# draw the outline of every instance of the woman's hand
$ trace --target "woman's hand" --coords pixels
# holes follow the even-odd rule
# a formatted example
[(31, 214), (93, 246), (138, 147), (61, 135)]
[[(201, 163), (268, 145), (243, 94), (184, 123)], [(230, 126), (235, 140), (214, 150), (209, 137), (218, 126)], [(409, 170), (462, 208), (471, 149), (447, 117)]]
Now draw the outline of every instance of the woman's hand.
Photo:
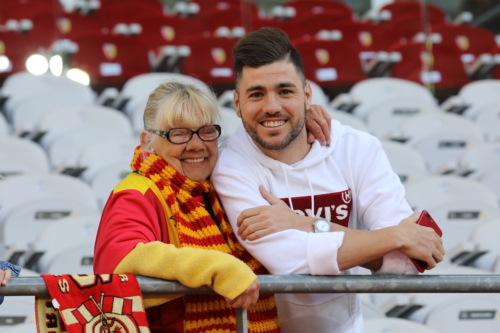
[(322, 146), (331, 144), (330, 143), (331, 121), (331, 117), (323, 107), (319, 105), (311, 105), (309, 109), (306, 112), (306, 120), (305, 124), (307, 129), (308, 135), (308, 142), (311, 143), (316, 139), (319, 141)]
[(4, 271), (0, 269), (0, 285), (5, 286), (9, 281), (12, 275), (12, 271), (10, 270), (8, 270)]
[(253, 305), (257, 302), (259, 297), (260, 283), (258, 279), (256, 279), (244, 292), (232, 300), (226, 298), (226, 301), (234, 308), (240, 308), (247, 309)]
[(238, 235), (244, 240), (255, 240), (274, 233), (290, 229), (295, 229), (308, 232), (312, 232), (312, 225), (314, 218), (301, 216), (292, 211), (284, 202), (270, 193), (261, 185), (259, 189), (262, 195), (271, 205), (261, 206), (244, 210), (237, 219)]

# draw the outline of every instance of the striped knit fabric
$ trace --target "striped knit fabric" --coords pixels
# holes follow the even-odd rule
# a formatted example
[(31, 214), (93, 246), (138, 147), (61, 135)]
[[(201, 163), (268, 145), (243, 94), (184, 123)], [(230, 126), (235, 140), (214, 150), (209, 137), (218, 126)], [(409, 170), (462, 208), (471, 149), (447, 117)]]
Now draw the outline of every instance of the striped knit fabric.
[[(146, 152), (137, 146), (131, 166), (132, 170), (137, 171), (154, 182), (162, 194), (171, 209), (174, 216), (181, 246), (221, 251), (232, 255), (244, 262), (258, 275), (268, 274), (267, 270), (243, 248), (236, 238), (211, 183), (207, 181), (200, 183), (191, 180), (182, 175), (164, 161), (160, 156)], [(228, 333), (236, 330), (235, 310), (219, 295), (186, 295), (185, 322), (185, 333), (206, 332)], [(261, 294), (258, 303), (248, 309), (249, 333), (280, 332), (274, 295)], [(203, 205), (193, 197), (207, 193), (215, 215), (220, 224), (220, 230), (216, 225)]]

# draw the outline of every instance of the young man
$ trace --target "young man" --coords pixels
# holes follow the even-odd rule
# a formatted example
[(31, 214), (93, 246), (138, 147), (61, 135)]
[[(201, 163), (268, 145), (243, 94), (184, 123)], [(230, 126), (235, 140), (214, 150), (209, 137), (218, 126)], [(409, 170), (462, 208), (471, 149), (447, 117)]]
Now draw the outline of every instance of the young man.
[[(381, 273), (417, 273), (407, 256), (426, 261), (430, 269), (443, 259), (442, 239), (431, 229), (415, 225), (418, 214), (413, 214), (404, 197), (404, 188), (391, 168), (378, 140), (369, 134), (352, 129), (333, 120), (330, 146), (321, 146), (318, 142), (308, 143), (304, 125), (305, 111), (310, 108), (311, 88), (306, 82), (301, 58), (284, 33), (276, 29), (266, 28), (248, 34), (234, 47), (236, 86), (233, 97), (237, 113), (244, 125), (224, 143), (218, 162), (211, 178), (222, 201), (229, 219), (245, 248), (273, 274), (304, 274), (323, 275), (356, 274), (356, 267), (361, 265)], [(281, 324), (283, 332), (364, 332), (359, 300), (352, 294), (291, 294), (276, 296)]]

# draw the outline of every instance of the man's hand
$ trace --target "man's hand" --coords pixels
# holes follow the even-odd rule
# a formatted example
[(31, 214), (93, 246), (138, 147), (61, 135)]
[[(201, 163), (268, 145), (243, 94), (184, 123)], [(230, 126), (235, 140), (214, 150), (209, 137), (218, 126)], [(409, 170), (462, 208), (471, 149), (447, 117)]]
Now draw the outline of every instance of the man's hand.
[(322, 146), (329, 145), (330, 143), (331, 121), (331, 117), (323, 107), (319, 105), (311, 105), (309, 109), (306, 112), (306, 120), (305, 122), (308, 133), (308, 142), (311, 143), (316, 139), (319, 141)]
[(257, 302), (259, 297), (260, 283), (258, 279), (256, 279), (244, 292), (232, 300), (226, 299), (227, 302), (234, 308), (240, 308), (247, 309), (253, 305)]
[(0, 285), (5, 286), (9, 281), (12, 275), (12, 271), (10, 270), (8, 270), (4, 271), (0, 269)]
[(410, 258), (421, 260), (427, 263), (427, 269), (431, 269), (435, 267), (437, 263), (441, 262), (445, 253), (442, 240), (432, 228), (421, 226), (416, 224), (419, 218), (420, 212), (416, 212), (402, 221), (396, 228), (398, 227), (403, 243), (399, 251)]
[(265, 236), (284, 230), (293, 229), (302, 230), (308, 232), (312, 232), (312, 224), (315, 218), (301, 216), (292, 211), (284, 202), (267, 191), (263, 186), (258, 186), (262, 196), (272, 205), (261, 206), (244, 210), (237, 219), (238, 235), (244, 240), (256, 240)]

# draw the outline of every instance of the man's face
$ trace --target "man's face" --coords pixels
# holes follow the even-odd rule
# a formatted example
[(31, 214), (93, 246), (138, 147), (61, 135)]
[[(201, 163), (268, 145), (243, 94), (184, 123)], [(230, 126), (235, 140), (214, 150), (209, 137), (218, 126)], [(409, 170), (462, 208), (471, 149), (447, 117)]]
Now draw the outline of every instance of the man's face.
[(238, 116), (242, 119), (245, 129), (256, 143), (266, 150), (281, 150), (289, 146), (301, 133), (305, 133), (305, 109), (310, 107), (311, 89), (308, 83), (304, 89), (301, 78), (297, 73), (293, 63), (282, 61), (256, 68), (244, 67), (239, 85), (234, 93), (234, 101)]

